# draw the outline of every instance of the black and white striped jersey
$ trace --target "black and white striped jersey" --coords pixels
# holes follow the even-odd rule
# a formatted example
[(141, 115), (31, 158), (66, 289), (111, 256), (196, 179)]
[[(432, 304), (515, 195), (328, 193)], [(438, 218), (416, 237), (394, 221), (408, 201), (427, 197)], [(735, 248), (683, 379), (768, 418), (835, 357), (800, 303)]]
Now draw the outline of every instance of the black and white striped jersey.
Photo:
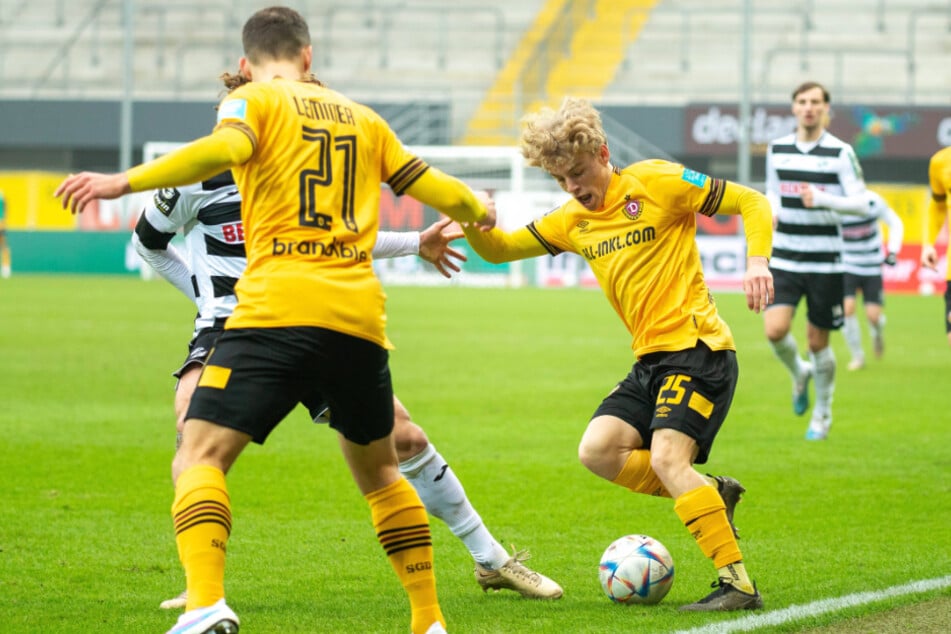
[(797, 143), (795, 133), (780, 138), (769, 144), (766, 159), (766, 193), (771, 203), (776, 221), (770, 267), (793, 272), (838, 273), (843, 271), (841, 221), (839, 214), (831, 209), (819, 207), (807, 208), (803, 203), (800, 193), (800, 184), (806, 183), (835, 196), (850, 196), (863, 193), (865, 185), (861, 169), (851, 146), (825, 131), (816, 143)]
[(884, 222), (889, 228), (887, 252), (896, 254), (900, 252), (903, 239), (903, 224), (901, 219), (877, 193), (869, 191), (867, 195), (868, 203), (868, 216), (842, 215), (842, 232), (844, 244), (843, 259), (846, 273), (862, 276), (880, 276), (882, 263), (884, 258), (882, 233), (880, 223)]
[[(222, 323), (233, 311), (237, 302), (234, 288), (247, 263), (241, 214), (241, 200), (230, 170), (200, 183), (179, 188), (159, 189), (144, 210), (135, 231), (137, 251), (164, 277), (188, 294), (181, 277), (188, 276), (198, 311), (195, 322), (195, 330)], [(185, 263), (188, 268), (168, 266), (166, 261), (177, 257), (169, 242), (180, 229), (183, 233), (186, 251)]]

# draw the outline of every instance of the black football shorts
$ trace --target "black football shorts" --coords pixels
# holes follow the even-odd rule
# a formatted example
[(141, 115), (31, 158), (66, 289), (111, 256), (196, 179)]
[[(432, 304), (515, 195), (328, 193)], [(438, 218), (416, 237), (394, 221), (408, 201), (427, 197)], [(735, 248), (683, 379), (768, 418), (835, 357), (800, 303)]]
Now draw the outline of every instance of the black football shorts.
[(226, 329), (206, 361), (186, 417), (205, 420), (249, 434), (255, 442), (262, 443), (279, 422), (300, 402), (308, 406), (323, 401), (334, 411), (330, 425), (350, 441), (364, 445), (388, 435), (392, 432), (394, 412), (392, 385), (387, 350), (373, 342), (328, 329), (312, 327)]
[(638, 430), (644, 442), (644, 448), (650, 448), (653, 430), (665, 428), (681, 431), (695, 440), (700, 450), (695, 463), (701, 464), (706, 462), (714, 440), (727, 415), (735, 391), (738, 375), (738, 366), (734, 350), (713, 351), (700, 340), (695, 348), (674, 352), (658, 352), (645, 355), (636, 362), (629, 373), (602, 402), (592, 416), (610, 415), (620, 418)]

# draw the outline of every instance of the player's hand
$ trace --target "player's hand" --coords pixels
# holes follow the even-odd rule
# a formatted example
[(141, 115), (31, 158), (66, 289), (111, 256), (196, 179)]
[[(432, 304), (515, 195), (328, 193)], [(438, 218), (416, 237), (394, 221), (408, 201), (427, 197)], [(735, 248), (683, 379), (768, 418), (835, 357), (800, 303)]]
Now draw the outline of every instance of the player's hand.
[(127, 176), (124, 172), (120, 173), (106, 174), (91, 172), (80, 172), (82, 173), (69, 175), (59, 186), (54, 193), (54, 196), (62, 198), (62, 207), (70, 209), (71, 213), (81, 213), (89, 202), (99, 199), (114, 199), (131, 192)]
[(434, 265), (437, 270), (446, 278), (452, 278), (452, 272), (457, 272), (461, 270), (456, 261), (463, 262), (467, 261), (465, 254), (450, 247), (450, 243), (464, 236), (460, 225), (447, 217), (439, 220), (420, 232), (419, 247), (419, 256)]
[(752, 256), (747, 259), (747, 269), (744, 275), (743, 286), (747, 301), (748, 308), (757, 313), (765, 310), (768, 305), (774, 301), (775, 297), (772, 274), (769, 270), (767, 258), (760, 256)]
[(889, 252), (884, 259), (884, 264), (891, 266), (895, 266), (897, 263), (897, 254)]
[(924, 267), (937, 271), (938, 259), (935, 247), (931, 245), (923, 245), (921, 249), (920, 264)]
[(815, 193), (811, 185), (804, 183), (800, 183), (799, 189), (803, 204), (807, 208), (811, 208), (815, 206)]
[(497, 220), (497, 214), (494, 200), (488, 192), (482, 191), (476, 193), (477, 198), (482, 202), (487, 211), (487, 215), (484, 220), (475, 222), (475, 225), (480, 227), (482, 231), (487, 231), (495, 227)]

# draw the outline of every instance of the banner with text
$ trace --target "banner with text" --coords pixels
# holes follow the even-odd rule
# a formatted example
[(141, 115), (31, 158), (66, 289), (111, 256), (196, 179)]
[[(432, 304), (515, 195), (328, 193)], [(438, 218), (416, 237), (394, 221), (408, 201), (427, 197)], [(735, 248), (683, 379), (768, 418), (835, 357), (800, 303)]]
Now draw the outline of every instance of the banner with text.
[[(948, 108), (833, 105), (830, 129), (834, 134), (852, 145), (859, 157), (899, 157), (912, 158), (929, 157), (941, 148), (951, 145), (951, 112)], [(739, 110), (737, 104), (691, 104), (685, 108), (684, 119), (685, 152), (689, 155), (714, 156), (736, 155), (740, 129)], [(752, 155), (763, 156), (768, 142), (795, 131), (796, 122), (789, 106), (757, 105), (752, 108), (749, 130)]]

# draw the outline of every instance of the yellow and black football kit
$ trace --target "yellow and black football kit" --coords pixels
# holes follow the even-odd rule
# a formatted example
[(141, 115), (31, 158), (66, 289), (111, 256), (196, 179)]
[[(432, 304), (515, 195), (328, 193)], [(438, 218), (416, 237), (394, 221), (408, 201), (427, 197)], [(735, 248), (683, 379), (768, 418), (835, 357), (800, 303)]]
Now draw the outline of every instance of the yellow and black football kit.
[[(384, 120), (371, 110), (317, 83), (279, 79), (243, 84), (219, 104), (217, 128), (210, 135), (127, 173), (132, 190), (182, 185), (205, 179), (230, 167), (242, 197), (241, 214), (248, 264), (234, 290), (239, 300), (204, 367), (185, 418), (205, 420), (246, 433), (260, 443), (297, 403), (325, 400), (335, 413), (331, 424), (351, 442), (365, 445), (392, 433), (393, 399), (385, 331), (384, 292), (372, 268), (371, 255), (377, 236), (381, 184), (386, 182), (398, 196), (406, 192), (457, 220), (467, 222), (484, 220), (488, 212), (466, 185), (432, 168), (406, 150)], [(231, 508), (223, 471), (200, 464), (185, 470), (178, 478), (173, 514), (179, 552), (188, 577), (188, 610), (213, 604), (223, 596), (224, 549), (231, 529)], [(419, 497), (403, 477), (366, 495), (378, 538), (410, 599), (414, 631), (424, 631), (434, 622), (444, 623), (436, 596), (428, 518)]]
[[(311, 353), (308, 367), (291, 368), (275, 360), (264, 368), (260, 364), (275, 344), (261, 332), (256, 338), (241, 337), (241, 347), (263, 355), (251, 365), (251, 354), (233, 356), (223, 368), (222, 348), (233, 338), (229, 330), (278, 328), (321, 329), (365, 340), (384, 348), (390, 347), (385, 334), (385, 294), (372, 268), (371, 253), (377, 237), (380, 184), (387, 183), (397, 195), (406, 193), (462, 222), (479, 221), (487, 215), (484, 207), (465, 184), (431, 167), (407, 151), (386, 122), (370, 109), (316, 83), (279, 79), (245, 84), (224, 98), (218, 109), (218, 124), (212, 134), (129, 172), (132, 190), (182, 185), (231, 169), (242, 197), (241, 214), (248, 264), (235, 289), (239, 301), (217, 346), (218, 360), (208, 360), (188, 415), (216, 422), (247, 432), (260, 443), (283, 416), (288, 402), (324, 398), (333, 406), (335, 427), (349, 438), (363, 443), (388, 434), (392, 418), (375, 415), (392, 406), (386, 356), (360, 380), (351, 382), (345, 392), (301, 394), (284, 375), (317, 372), (310, 384), (323, 384), (337, 363)], [(336, 336), (328, 345), (313, 347), (323, 352), (340, 349)], [(227, 394), (203, 399), (206, 388)], [(273, 358), (290, 359), (297, 351), (289, 349)], [(373, 400), (362, 389), (377, 384)], [(379, 400), (376, 410), (367, 412), (369, 402)], [(299, 343), (302, 331), (290, 338)]]
[(715, 213), (743, 214), (749, 256), (769, 257), (771, 245), (771, 219), (765, 199), (757, 200), (756, 193), (740, 185), (708, 176), (667, 161), (653, 160), (636, 163), (622, 170), (614, 169), (602, 209), (590, 211), (573, 199), (539, 219), (511, 233), (466, 231), (467, 238), (480, 255), (498, 263), (546, 254), (573, 252), (585, 257), (604, 293), (633, 336), (632, 347), (637, 358), (656, 351), (677, 351), (694, 347), (700, 339), (712, 350), (735, 349), (731, 331), (718, 314), (714, 300), (705, 283), (699, 251), (695, 240), (697, 212), (712, 217)]
[(601, 209), (589, 210), (573, 199), (525, 227), (512, 232), (467, 230), (466, 237), (482, 257), (498, 262), (566, 251), (585, 257), (608, 300), (628, 328), (637, 362), (630, 372), (593, 415), (611, 414), (624, 420), (639, 430), (647, 448), (655, 428), (668, 427), (682, 431), (696, 440), (700, 449), (697, 461), (704, 462), (717, 432), (726, 417), (736, 384), (735, 345), (731, 331), (719, 315), (712, 295), (706, 285), (696, 239), (696, 214), (743, 213), (749, 256), (770, 256), (771, 218), (766, 198), (745, 187), (708, 176), (667, 161), (654, 160), (637, 163), (622, 170), (614, 168)]
[(386, 345), (383, 291), (372, 270), (371, 251), (376, 239), (381, 183), (387, 183), (397, 195), (408, 194), (462, 222), (483, 220), (487, 212), (464, 183), (435, 169), (407, 151), (385, 121), (372, 110), (316, 83), (278, 79), (266, 82), (250, 82), (231, 92), (220, 104), (214, 133), (128, 173), (133, 191), (188, 184), (209, 177), (231, 167), (242, 198), (242, 222), (245, 229), (248, 266), (236, 289), (240, 300), (227, 328), (251, 327), (320, 326)]
[[(631, 452), (613, 482), (636, 492), (669, 497), (670, 493), (651, 466), (651, 445), (656, 429), (674, 429), (691, 437), (698, 445), (694, 463), (706, 462), (713, 442), (729, 410), (737, 383), (738, 369), (732, 332), (720, 317), (704, 278), (696, 237), (696, 214), (739, 213), (743, 216), (749, 256), (770, 257), (772, 236), (769, 200), (750, 189), (664, 161), (644, 161), (613, 172), (600, 209), (591, 211), (573, 199), (545, 216), (514, 232), (466, 230), (466, 237), (481, 257), (497, 262), (568, 251), (585, 257), (604, 293), (631, 333), (636, 361), (629, 373), (598, 406), (592, 417), (613, 416), (636, 428), (644, 444)], [(744, 593), (754, 594), (723, 501), (715, 485), (703, 485), (677, 496), (674, 510), (723, 578), (734, 579)]]
[[(934, 154), (929, 163), (929, 182), (931, 194), (931, 199), (927, 211), (925, 244), (930, 245), (934, 244), (940, 231), (948, 219), (948, 210), (947, 199), (951, 189), (951, 147), (946, 147)], [(945, 305), (945, 322), (946, 332), (951, 333), (951, 257), (946, 256), (947, 264), (946, 272)]]
[(249, 83), (231, 93), (219, 106), (219, 127), (235, 127), (245, 132), (256, 148), (251, 161), (234, 169), (235, 180), (243, 196), (243, 220), (247, 233), (248, 268), (236, 287), (240, 301), (227, 327), (320, 326), (385, 344), (384, 292), (372, 269), (371, 254), (377, 233), (381, 182), (388, 183), (397, 195), (403, 194), (429, 167), (407, 151), (387, 124), (374, 111), (322, 86), (300, 82), (277, 80), (265, 83)]

